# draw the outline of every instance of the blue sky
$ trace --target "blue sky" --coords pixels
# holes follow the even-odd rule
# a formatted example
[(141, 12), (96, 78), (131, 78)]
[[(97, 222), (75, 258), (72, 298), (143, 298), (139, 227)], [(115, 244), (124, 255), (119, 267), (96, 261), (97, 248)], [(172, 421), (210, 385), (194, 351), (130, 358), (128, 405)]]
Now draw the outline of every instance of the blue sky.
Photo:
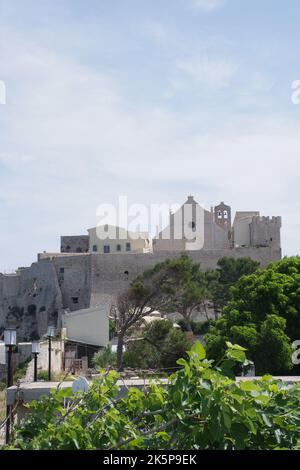
[(300, 78), (298, 53), (300, 1), (259, 0), (104, 0), (0, 0), (0, 79), (6, 83), (7, 103), (0, 108), (0, 272), (31, 264), (39, 251), (58, 251), (60, 234), (79, 234), (97, 223), (96, 208), (100, 203), (115, 203), (119, 195), (127, 195), (132, 203), (181, 203), (190, 192), (208, 208), (224, 200), (236, 210), (260, 210), (263, 215), (283, 215), (283, 254), (299, 254), (300, 223), (297, 217), (299, 210), (299, 167), (300, 107), (291, 103), (291, 83)]

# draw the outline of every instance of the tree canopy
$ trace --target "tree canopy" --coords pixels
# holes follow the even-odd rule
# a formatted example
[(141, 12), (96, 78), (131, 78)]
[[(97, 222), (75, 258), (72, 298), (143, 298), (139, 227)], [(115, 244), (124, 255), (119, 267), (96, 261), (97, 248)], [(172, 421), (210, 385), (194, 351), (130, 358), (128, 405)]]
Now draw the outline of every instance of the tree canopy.
[(274, 374), (287, 374), (293, 369), (291, 344), (300, 338), (300, 257), (292, 257), (273, 263), (266, 269), (260, 269), (249, 275), (241, 277), (230, 289), (231, 298), (224, 310), (224, 314), (209, 331), (206, 337), (208, 356), (215, 358), (220, 357), (224, 350), (226, 341), (237, 342), (248, 349), (250, 358), (255, 362), (256, 372), (260, 374), (268, 371)]

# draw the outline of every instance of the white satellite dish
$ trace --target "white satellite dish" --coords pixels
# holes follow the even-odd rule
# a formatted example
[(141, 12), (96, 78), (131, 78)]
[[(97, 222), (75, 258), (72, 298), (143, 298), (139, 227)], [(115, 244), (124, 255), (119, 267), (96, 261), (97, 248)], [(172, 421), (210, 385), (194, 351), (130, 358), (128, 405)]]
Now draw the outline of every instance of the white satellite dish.
[(79, 392), (83, 393), (87, 392), (89, 388), (89, 384), (88, 380), (84, 377), (79, 377), (73, 382), (72, 387), (72, 391), (75, 393), (79, 393)]

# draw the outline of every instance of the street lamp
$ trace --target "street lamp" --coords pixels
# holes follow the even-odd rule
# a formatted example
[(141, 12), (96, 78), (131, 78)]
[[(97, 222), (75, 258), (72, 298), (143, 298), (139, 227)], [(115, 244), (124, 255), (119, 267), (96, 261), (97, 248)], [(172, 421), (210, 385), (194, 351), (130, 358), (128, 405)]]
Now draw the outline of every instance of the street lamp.
[(37, 362), (38, 356), (40, 352), (40, 345), (39, 341), (33, 341), (32, 344), (32, 354), (34, 358), (34, 382), (37, 382)]
[[(7, 348), (7, 388), (11, 387), (13, 384), (12, 361), (12, 357), (13, 347), (17, 345), (16, 336), (16, 329), (11, 328), (7, 328), (4, 332), (4, 342)], [(8, 445), (10, 437), (11, 419), (10, 412), (11, 414), (11, 407), (7, 404), (6, 413), (7, 417), (6, 424), (6, 442)]]
[(56, 331), (56, 328), (53, 326), (49, 326), (47, 331), (48, 343), (48, 380), (50, 383), (51, 379), (51, 343), (52, 339), (55, 335)]

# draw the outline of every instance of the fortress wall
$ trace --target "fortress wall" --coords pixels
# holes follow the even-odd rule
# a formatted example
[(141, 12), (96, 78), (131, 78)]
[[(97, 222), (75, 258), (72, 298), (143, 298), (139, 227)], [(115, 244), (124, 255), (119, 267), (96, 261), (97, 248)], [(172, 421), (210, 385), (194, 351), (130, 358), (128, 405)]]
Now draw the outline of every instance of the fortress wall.
[(280, 231), (282, 223), (281, 221), (281, 217), (254, 217), (250, 225), (251, 246), (266, 246), (271, 245), (275, 246), (280, 247), (281, 243)]
[[(126, 289), (134, 278), (145, 270), (168, 258), (180, 257), (182, 252), (172, 252), (166, 251), (149, 254), (105, 254), (91, 253), (79, 255), (54, 256), (50, 259), (43, 259), (24, 270), (17, 276), (6, 276), (0, 275), (0, 335), (2, 327), (12, 324), (18, 326), (18, 341), (29, 341), (45, 334), (48, 325), (57, 322), (59, 326), (62, 310), (68, 308), (73, 311), (101, 304), (113, 304), (118, 294)], [(237, 258), (244, 257), (251, 257), (265, 267), (271, 262), (281, 259), (281, 250), (270, 247), (250, 248), (207, 250), (184, 252), (194, 260), (201, 263), (203, 269), (212, 269), (216, 268), (218, 260), (225, 256)], [(79, 301), (74, 303), (74, 297)]]
[[(132, 280), (146, 269), (152, 267), (157, 263), (163, 261), (168, 258), (174, 258), (182, 256), (180, 252), (158, 252), (151, 254), (139, 254), (135, 255), (129, 254), (113, 254), (109, 255), (95, 254), (91, 254), (91, 305), (96, 305), (104, 301), (110, 302), (120, 292), (126, 290)], [(273, 250), (269, 247), (263, 248), (249, 248), (214, 250), (207, 250), (184, 252), (195, 261), (201, 263), (203, 269), (215, 269), (220, 258), (227, 256), (236, 258), (245, 257), (250, 257), (261, 264), (261, 267), (265, 267), (271, 262), (281, 259), (281, 250)]]
[(38, 263), (34, 263), (31, 267), (21, 271), (20, 275), (16, 276), (18, 278), (19, 288), (17, 294), (10, 296), (4, 293), (0, 300), (0, 325), (17, 327), (18, 341), (30, 341), (45, 334), (49, 323), (56, 323), (60, 316), (62, 305), (60, 291), (58, 284), (55, 270), (51, 262), (46, 260)]
[(90, 284), (91, 286), (90, 278), (91, 266), (90, 268), (91, 258), (89, 254), (85, 254), (73, 256), (65, 254), (67, 255), (53, 258), (52, 262), (56, 272), (61, 290), (63, 307), (66, 309), (69, 308), (72, 312), (81, 309), (88, 308), (90, 304)]

